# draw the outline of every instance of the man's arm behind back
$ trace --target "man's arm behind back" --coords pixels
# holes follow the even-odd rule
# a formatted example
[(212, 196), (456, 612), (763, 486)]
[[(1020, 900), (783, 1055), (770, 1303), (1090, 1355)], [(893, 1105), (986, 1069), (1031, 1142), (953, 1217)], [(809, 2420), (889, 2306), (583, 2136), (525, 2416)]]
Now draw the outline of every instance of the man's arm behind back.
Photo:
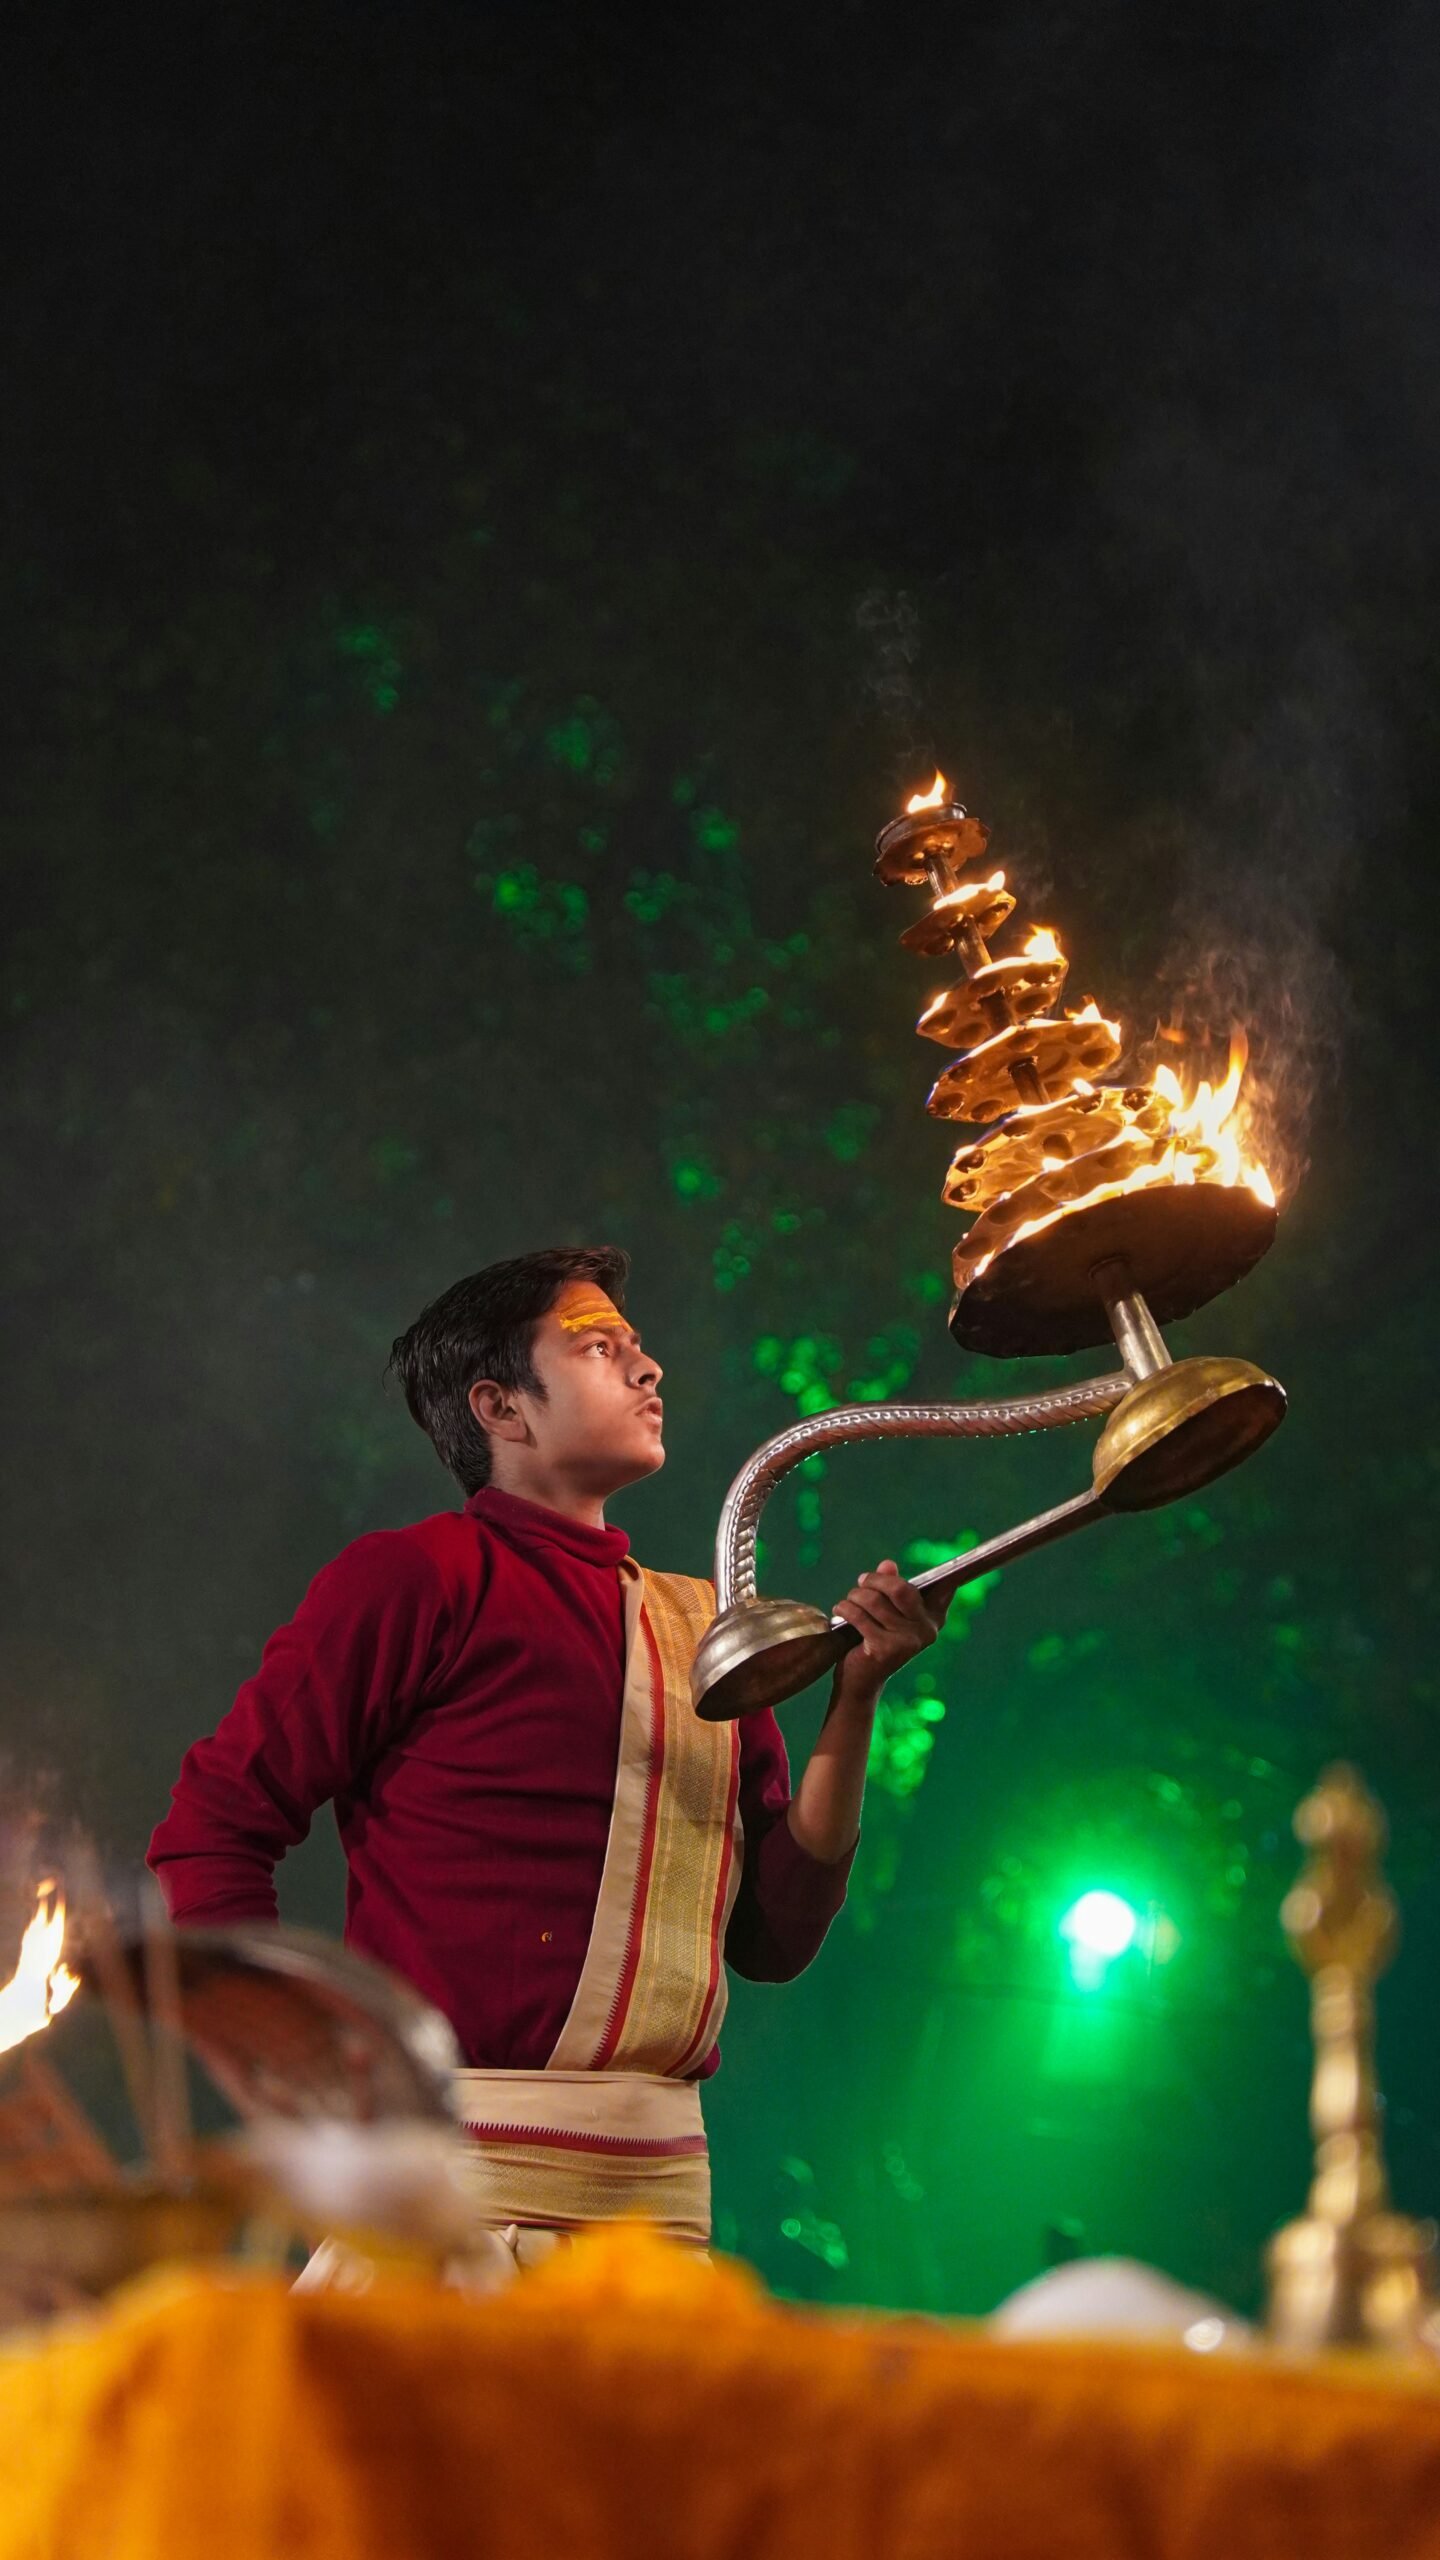
[(148, 1859), (176, 1925), (215, 1925), (277, 1918), (274, 1867), (307, 1834), (316, 1809), (352, 1788), (415, 1704), (434, 1664), (445, 1611), (441, 1570), (418, 1536), (404, 1530), (375, 1533), (357, 1540), (316, 1576), (294, 1618), (271, 1637), (256, 1675), (244, 1684), (216, 1731), (187, 1751), (167, 1814), (150, 1839)]

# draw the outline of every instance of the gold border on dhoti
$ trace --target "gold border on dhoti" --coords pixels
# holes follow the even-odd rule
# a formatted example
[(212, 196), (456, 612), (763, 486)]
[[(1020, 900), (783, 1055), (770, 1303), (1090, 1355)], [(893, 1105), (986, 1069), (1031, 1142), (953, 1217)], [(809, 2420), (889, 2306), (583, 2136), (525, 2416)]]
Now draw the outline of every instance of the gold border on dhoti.
[(738, 1812), (739, 1730), (735, 1724), (706, 1723), (694, 1715), (689, 1689), (690, 1661), (715, 1608), (712, 1586), (683, 1576), (652, 1574), (625, 1560), (627, 1647), (615, 1804), (590, 1943), (571, 2009), (551, 2058), (550, 2071), (612, 2071), (694, 2077), (714, 2046), (726, 2006), (723, 1937), (740, 1879), (743, 1844)]

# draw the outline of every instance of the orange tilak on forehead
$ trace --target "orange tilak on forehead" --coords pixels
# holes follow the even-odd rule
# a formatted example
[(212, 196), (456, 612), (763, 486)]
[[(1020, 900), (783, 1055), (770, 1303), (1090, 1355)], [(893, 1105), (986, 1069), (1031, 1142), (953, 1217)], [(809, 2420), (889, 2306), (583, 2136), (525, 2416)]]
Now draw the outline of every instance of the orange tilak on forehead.
[(594, 1327), (612, 1327), (628, 1330), (628, 1320), (609, 1299), (592, 1287), (574, 1286), (561, 1293), (555, 1309), (561, 1328), (571, 1334)]

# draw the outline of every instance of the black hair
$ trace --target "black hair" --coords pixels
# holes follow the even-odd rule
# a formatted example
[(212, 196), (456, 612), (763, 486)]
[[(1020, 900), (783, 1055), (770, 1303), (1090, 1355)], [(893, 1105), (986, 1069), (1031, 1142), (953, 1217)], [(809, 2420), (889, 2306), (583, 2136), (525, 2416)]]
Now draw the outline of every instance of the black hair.
[(544, 1388), (532, 1361), (535, 1328), (569, 1282), (589, 1279), (623, 1309), (630, 1259), (619, 1247), (548, 1248), (491, 1265), (451, 1285), (393, 1343), (388, 1369), (399, 1376), (410, 1412), (467, 1496), (488, 1484), (491, 1474), (490, 1438), (469, 1405), (469, 1389), (480, 1378), (504, 1387), (543, 1396)]

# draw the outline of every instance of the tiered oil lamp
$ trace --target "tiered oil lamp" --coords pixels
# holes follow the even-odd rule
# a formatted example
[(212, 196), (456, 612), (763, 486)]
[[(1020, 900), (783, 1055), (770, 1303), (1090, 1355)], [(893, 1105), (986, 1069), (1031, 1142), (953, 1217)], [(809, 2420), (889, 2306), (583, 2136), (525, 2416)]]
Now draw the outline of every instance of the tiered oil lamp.
[(964, 974), (927, 1007), (916, 1027), (923, 1036), (964, 1051), (937, 1080), (926, 1104), (933, 1116), (983, 1127), (953, 1158), (943, 1196), (976, 1219), (952, 1257), (957, 1294), (950, 1327), (962, 1347), (1002, 1356), (1079, 1350), (1104, 1341), (1112, 1329), (1125, 1357), (1130, 1326), (1149, 1339), (1156, 1325), (1184, 1317), (1241, 1277), (1273, 1242), (1277, 1220), (1274, 1192), (1261, 1166), (1245, 1159), (1230, 1126), (1244, 1062), (1244, 1042), (1232, 1037), (1231, 1073), (1217, 1091), (1203, 1083), (1189, 1106), (1168, 1067), (1147, 1084), (1101, 1083), (1123, 1050), (1122, 1032), (1094, 1003), (1056, 1013), (1069, 965), (1053, 933), (1040, 929), (1015, 955), (992, 958), (988, 942), (1014, 909), (1002, 872), (983, 872), (988, 830), (953, 800), (939, 774), (933, 789), (881, 832), (876, 872), (887, 885), (930, 885), (932, 906), (900, 939), (922, 957), (956, 956)]
[(888, 886), (929, 886), (932, 904), (901, 938), (921, 958), (957, 958), (962, 973), (920, 1016), (920, 1034), (962, 1051), (932, 1088), (929, 1111), (978, 1130), (954, 1155), (943, 1196), (975, 1219), (954, 1253), (951, 1331), (962, 1348), (1002, 1357), (1074, 1352), (1114, 1337), (1121, 1371), (1045, 1393), (990, 1402), (854, 1406), (804, 1419), (759, 1448), (733, 1482), (721, 1514), (716, 1551), (717, 1616), (696, 1656), (692, 1687), (698, 1713), (717, 1720), (778, 1703), (810, 1683), (857, 1640), (845, 1621), (755, 1591), (756, 1534), (761, 1511), (780, 1478), (815, 1450), (875, 1437), (1003, 1435), (1106, 1415), (1087, 1491), (915, 1579), (939, 1596), (1111, 1512), (1149, 1508), (1193, 1492), (1258, 1448), (1284, 1416), (1285, 1392), (1266, 1372), (1236, 1357), (1206, 1355), (1173, 1362), (1160, 1326), (1188, 1315), (1245, 1274), (1275, 1238), (1277, 1204), (1263, 1168), (1245, 1157), (1233, 1118), (1245, 1062), (1244, 1037), (1232, 1033), (1229, 1073), (1218, 1089), (1200, 1081), (1191, 1099), (1163, 1064), (1146, 1083), (1103, 1081), (1123, 1053), (1122, 1030), (1093, 1004), (1055, 1011), (1069, 966), (1053, 934), (1040, 930), (1015, 952), (992, 957), (990, 945), (1016, 907), (1002, 872), (987, 870), (988, 830), (951, 796), (941, 775), (879, 835), (875, 871)]

